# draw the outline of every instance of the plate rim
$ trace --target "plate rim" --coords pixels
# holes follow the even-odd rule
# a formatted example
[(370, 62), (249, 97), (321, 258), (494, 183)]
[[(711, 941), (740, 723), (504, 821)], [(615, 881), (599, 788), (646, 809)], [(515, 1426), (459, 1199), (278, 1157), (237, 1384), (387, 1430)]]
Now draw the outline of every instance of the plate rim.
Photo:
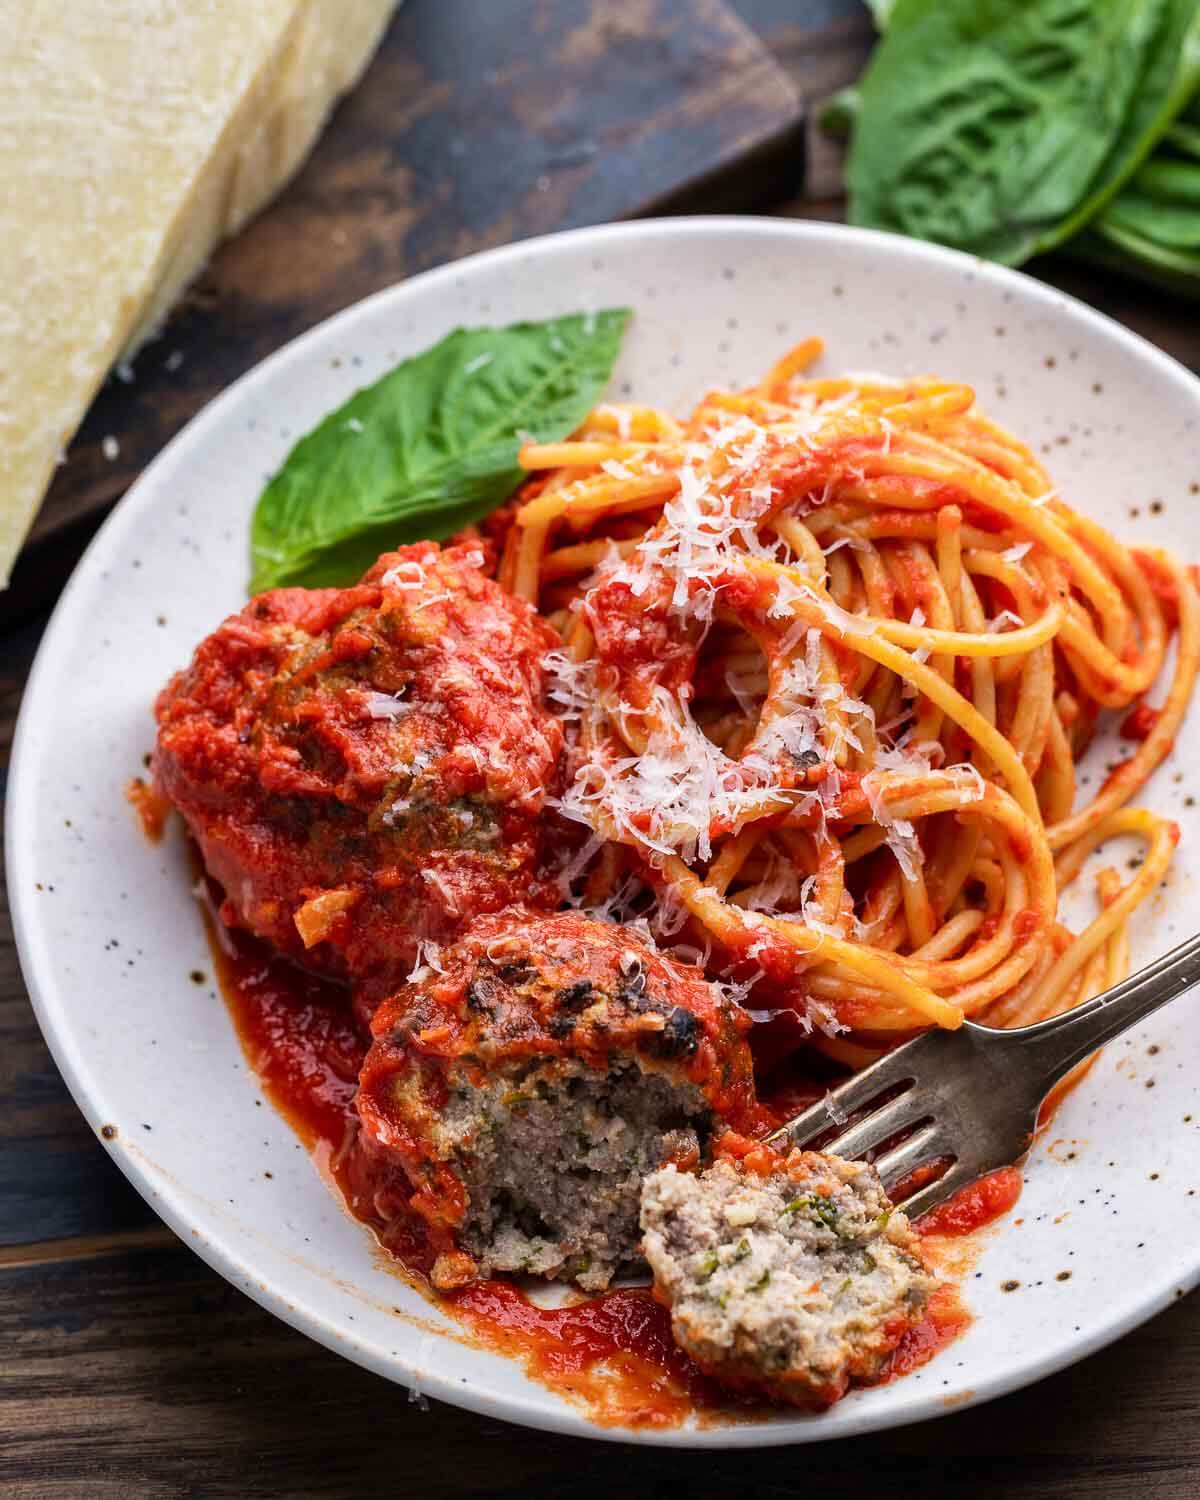
[[(87, 1076), (85, 1050), (57, 1014), (49, 980), (44, 987), (39, 922), (24, 869), (25, 849), (32, 849), (21, 790), (28, 777), (44, 675), (69, 624), (72, 604), (115, 529), (181, 448), (204, 443), (210, 428), (241, 400), (246, 386), (292, 361), (303, 360), (310, 344), (381, 309), (484, 267), (492, 269), (574, 243), (594, 245), (661, 235), (684, 238), (733, 233), (755, 238), (874, 245), (884, 256), (908, 255), (992, 279), (1052, 312), (1066, 309), (1183, 387), (1200, 408), (1200, 378), (1169, 353), (1079, 299), (1023, 273), (946, 247), (874, 230), (819, 221), (774, 219), (745, 215), (696, 215), (574, 228), (478, 252), (377, 290), (313, 325), (252, 366), (204, 405), (139, 474), (91, 539), (54, 606), (24, 688), (10, 755), (4, 845), (11, 916), (20, 968), (41, 1033), (78, 1108), (99, 1138), (103, 1112), (96, 1100), (102, 1086)], [(660, 1429), (604, 1428), (558, 1397), (549, 1406), (520, 1390), (500, 1393), (419, 1368), (419, 1352), (386, 1357), (339, 1328), (336, 1321), (259, 1279), (252, 1262), (208, 1228), (198, 1231), (184, 1191), (139, 1154), (109, 1148), (107, 1153), (157, 1215), (217, 1273), (284, 1322), (326, 1347), (395, 1383), (414, 1385), (435, 1399), (530, 1428), (605, 1441), (669, 1447), (746, 1448), (831, 1440), (932, 1419), (993, 1399), (1080, 1362), (1153, 1316), (1200, 1282), (1200, 1248), (1138, 1291), (1088, 1334), (1044, 1356), (1012, 1361), (950, 1404), (929, 1389), (898, 1403), (862, 1406), (849, 1421), (823, 1432), (820, 1415), (792, 1414), (756, 1423)]]

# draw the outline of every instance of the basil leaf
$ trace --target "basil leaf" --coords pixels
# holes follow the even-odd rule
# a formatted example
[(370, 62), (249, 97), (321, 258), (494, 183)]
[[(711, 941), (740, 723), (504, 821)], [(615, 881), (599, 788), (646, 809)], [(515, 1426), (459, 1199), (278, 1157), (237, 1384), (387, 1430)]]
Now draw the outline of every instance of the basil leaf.
[(847, 170), (851, 221), (938, 240), (1012, 265), (1062, 242), (1082, 226), (1134, 171), (1200, 84), (1200, 7), (1188, 0), (896, 0), (883, 37), (860, 84), (861, 104)]
[(1151, 238), (1110, 222), (1105, 217), (1071, 242), (1068, 248), (1072, 256), (1109, 269), (1116, 270), (1148, 284), (1191, 299), (1200, 300), (1200, 253), (1170, 249), (1158, 244)]
[(1185, 156), (1200, 162), (1200, 126), (1181, 119), (1175, 122), (1165, 133), (1161, 144), (1168, 147)]
[(1163, 247), (1200, 253), (1200, 199), (1197, 206), (1167, 202), (1133, 192), (1124, 192), (1115, 199), (1096, 222), (1096, 229), (1116, 228), (1152, 241)]
[(1193, 278), (1197, 282), (1192, 295), (1200, 294), (1200, 246), (1192, 249), (1171, 247), (1144, 233), (1139, 233), (1131, 228), (1104, 223), (1099, 230), (1111, 243), (1133, 255), (1142, 257), (1149, 265), (1176, 276)]
[(1156, 153), (1134, 175), (1124, 192), (1137, 193), (1160, 202), (1200, 206), (1200, 160), (1192, 162)]
[(1189, 273), (1187, 260), (1200, 255), (1200, 160), (1190, 160), (1169, 154), (1164, 143), (1092, 223), (1097, 233), (1125, 257), (1140, 255), (1161, 274), (1166, 269), (1175, 277)]
[(523, 476), (516, 458), (524, 436), (552, 442), (569, 436), (591, 409), (611, 375), (631, 310), (613, 309), (497, 328), (461, 328), (359, 391), (297, 443), (260, 496), (251, 525), (252, 593), (283, 584), (342, 584), (356, 579), (382, 551), (414, 540), (443, 538), (488, 513), (511, 493)]
[(846, 142), (851, 138), (861, 109), (861, 93), (857, 86), (852, 84), (837, 91), (823, 104), (818, 116), (818, 127), (834, 140)]

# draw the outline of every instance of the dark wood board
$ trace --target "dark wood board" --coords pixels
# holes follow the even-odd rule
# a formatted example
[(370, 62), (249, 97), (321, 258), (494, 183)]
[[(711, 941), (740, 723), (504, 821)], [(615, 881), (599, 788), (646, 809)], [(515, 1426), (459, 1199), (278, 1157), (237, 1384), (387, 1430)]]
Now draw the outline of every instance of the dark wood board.
[(0, 1439), (3, 1494), (13, 1500), (117, 1500), (187, 1496), (234, 1499), (380, 1496), (432, 1500), (455, 1497), (630, 1496), (723, 1500), (742, 1496), (949, 1500), (1194, 1500), (1200, 1464), (1200, 1430), (1189, 1420), (1200, 1370), (1200, 1300), (1187, 1301), (1133, 1334), (1118, 1347), (1025, 1392), (924, 1425), (810, 1448), (735, 1452), (637, 1450), (536, 1433), (435, 1403), (423, 1410), (401, 1389), (338, 1358), (274, 1320), (180, 1248), (0, 1271)]
[[(399, 1389), (340, 1360), (263, 1313), (176, 1242), (117, 1172), (76, 1111), (37, 1030), (21, 981), (0, 891), (0, 1294), (0, 1495), (21, 1500), (159, 1496), (539, 1496), (568, 1488), (582, 1496), (783, 1495), (968, 1497), (972, 1500), (1194, 1500), (1200, 1493), (1200, 1433), (1195, 1418), (1200, 1359), (1200, 1300), (1185, 1300), (1110, 1349), (1023, 1393), (919, 1427), (813, 1448), (745, 1454), (631, 1450), (538, 1435), (443, 1406), (421, 1411)], [(444, 158), (427, 165), (384, 150), (384, 125), (350, 101), (340, 115), (371, 149), (342, 153), (332, 131), (287, 196), (245, 237), (250, 249), (231, 245), (162, 342), (146, 352), (134, 386), (107, 389), (80, 445), (83, 518), (40, 552), (32, 583), (48, 605), (71, 547), (170, 433), (230, 378), (286, 338), (367, 291), (459, 250), (441, 200), (458, 188)], [(798, 89), (819, 98), (855, 76), (870, 46), (870, 26), (856, 0), (734, 0), (734, 8), (768, 40)], [(690, 186), (694, 207), (738, 206), (819, 218), (841, 217), (837, 153), (818, 143), (807, 197), (795, 196), (795, 131), (758, 141), (747, 165)], [(1033, 268), (1200, 369), (1200, 329), (1165, 298), (1087, 270), (1058, 264)], [(409, 0), (381, 61), (389, 84), (376, 108), (393, 109), (396, 88), (439, 82), (431, 118), (458, 86), (441, 54), (412, 68), (455, 22), (455, 7), (509, 9), (509, 0)], [(0, 772), (43, 619), (0, 635)], [(542, 0), (540, 14), (646, 27), (687, 9), (645, 0), (605, 6)], [(522, 222), (494, 228), (497, 239), (557, 226), (537, 195), (521, 197)], [(120, 417), (121, 458), (111, 467), (100, 458), (99, 443)], [(602, 190), (628, 153), (610, 153), (598, 167), (590, 191)], [(475, 222), (460, 203), (464, 234), (487, 234), (488, 215)], [(403, 113), (406, 149), (429, 143)], [(544, 112), (521, 127), (542, 141)], [(173, 375), (161, 363), (177, 348), (185, 359)], [(637, 211), (606, 205), (592, 219)], [(726, 20), (720, 36), (746, 35)]]
[[(0, 594), (0, 622), (51, 599), (95, 524), (174, 433), (221, 389), (282, 344), (340, 308), (422, 270), (487, 247), (542, 233), (673, 208), (734, 208), (761, 204), (764, 184), (800, 186), (802, 170), (802, 117), (798, 92), (770, 52), (721, 0), (485, 0), (413, 0), (402, 7), (359, 87), (343, 102), (307, 165), (279, 199), (218, 255), (159, 337), (136, 360), (129, 384), (112, 376), (100, 392), (45, 500), (6, 598)], [(118, 442), (115, 460), (103, 456), (108, 437)]]

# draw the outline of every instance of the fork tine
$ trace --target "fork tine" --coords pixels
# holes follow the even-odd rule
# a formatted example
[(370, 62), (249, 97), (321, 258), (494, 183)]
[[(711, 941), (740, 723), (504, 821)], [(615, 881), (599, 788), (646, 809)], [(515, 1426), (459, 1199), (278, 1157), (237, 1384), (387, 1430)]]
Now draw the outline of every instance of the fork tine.
[(841, 1132), (822, 1149), (829, 1154), (852, 1160), (863, 1156), (903, 1128), (914, 1126), (930, 1115), (928, 1096), (924, 1090), (913, 1086)]
[(942, 1123), (932, 1119), (927, 1125), (917, 1131), (873, 1163), (885, 1188), (890, 1193), (893, 1186), (922, 1164), (940, 1157), (952, 1163), (956, 1155), (953, 1144), (946, 1139)]
[(948, 1198), (959, 1188), (976, 1179), (980, 1174), (980, 1170), (961, 1160), (954, 1163), (944, 1175), (923, 1187), (899, 1203), (899, 1207), (912, 1219), (916, 1219)]
[(849, 1079), (766, 1138), (771, 1144), (781, 1144), (785, 1139), (802, 1148), (818, 1136), (844, 1121), (843, 1117), (867, 1105), (880, 1094), (900, 1083), (914, 1081), (917, 1058), (913, 1058), (913, 1050), (923, 1047), (926, 1037), (921, 1037), (894, 1050)]
[(836, 1097), (836, 1090), (817, 1101), (767, 1137), (767, 1143), (781, 1147), (789, 1144), (804, 1148), (813, 1140), (838, 1123), (830, 1111), (831, 1103)]

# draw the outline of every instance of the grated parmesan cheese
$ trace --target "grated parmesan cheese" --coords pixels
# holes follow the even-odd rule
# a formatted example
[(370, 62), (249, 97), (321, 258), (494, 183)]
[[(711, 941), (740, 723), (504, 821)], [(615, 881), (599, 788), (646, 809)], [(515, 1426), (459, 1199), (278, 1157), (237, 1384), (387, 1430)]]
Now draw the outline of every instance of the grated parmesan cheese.
[(413, 704), (401, 701), (400, 693), (393, 695), (372, 691), (367, 694), (367, 712), (372, 719), (396, 719), (410, 712)]
[[(912, 626), (920, 628), (927, 623), (924, 611), (919, 605), (913, 611), (909, 622)], [(923, 663), (929, 660), (930, 650), (929, 646), (921, 646), (912, 651), (913, 660)]]
[(687, 861), (712, 857), (711, 831), (715, 823), (735, 829), (749, 812), (760, 805), (764, 794), (784, 795), (767, 769), (733, 761), (707, 738), (692, 719), (683, 700), (657, 686), (648, 711), (621, 704), (618, 710), (625, 720), (650, 718), (653, 724), (642, 753), (607, 761), (595, 755), (582, 759), (564, 796), (554, 803), (563, 815), (600, 832), (606, 819), (624, 836), (662, 855), (677, 853)]
[(424, 587), (426, 580), (424, 568), (417, 560), (409, 559), (401, 562), (384, 572), (380, 581), (383, 586), (402, 590), (414, 590)]
[(555, 713), (565, 726), (577, 725), (584, 714), (592, 709), (595, 703), (595, 676), (596, 664), (592, 659), (577, 663), (561, 649), (552, 649), (543, 656), (541, 665), (546, 677), (545, 694)]
[(657, 572), (671, 583), (670, 607), (679, 620), (711, 621), (716, 597), (731, 566), (742, 556), (772, 557), (775, 553), (757, 537), (757, 522), (770, 508), (775, 488), (767, 482), (744, 483), (762, 458), (767, 440), (766, 430), (743, 416), (710, 433), (709, 441), (688, 443), (678, 470), (679, 489), (664, 505), (660, 522), (640, 543), (628, 562), (615, 558), (596, 572), (599, 579), (623, 581), (638, 598), (645, 594)]
[(416, 961), (406, 977), (408, 983), (419, 983), (427, 979), (433, 974), (445, 975), (447, 971), (442, 961), (442, 947), (436, 943), (426, 940), (418, 941)]

